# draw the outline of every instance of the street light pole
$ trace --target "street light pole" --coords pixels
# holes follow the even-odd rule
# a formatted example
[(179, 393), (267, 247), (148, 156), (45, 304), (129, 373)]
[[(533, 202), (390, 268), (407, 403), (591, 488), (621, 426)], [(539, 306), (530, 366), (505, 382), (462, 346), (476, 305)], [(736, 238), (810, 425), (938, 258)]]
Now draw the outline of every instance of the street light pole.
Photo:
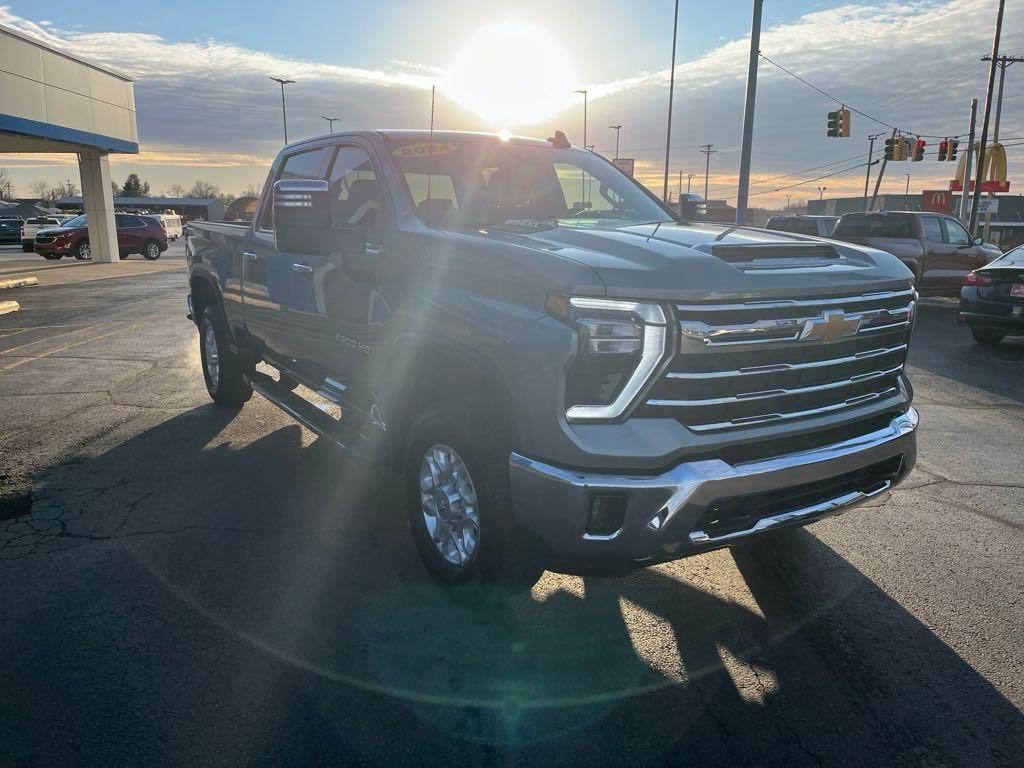
[(288, 144), (287, 131), (287, 124), (285, 98), (285, 86), (288, 84), (294, 84), (295, 81), (288, 79), (284, 79), (271, 76), (268, 78), (280, 84), (281, 90), (281, 95), (282, 113), (284, 133), (284, 142), (286, 146)]
[(665, 154), (663, 190), (663, 202), (668, 203), (669, 164), (670, 158), (672, 115), (674, 90), (674, 81), (676, 54), (679, 0), (675, 0), (673, 26), (672, 53), (670, 73), (670, 83)]
[(614, 159), (619, 159), (619, 147), (620, 133), (622, 126), (621, 124), (617, 125), (613, 125), (608, 127), (616, 131), (616, 137), (615, 152)]
[(339, 121), (341, 118), (322, 116), (320, 117), (329, 123), (329, 132), (333, 135), (333, 122)]
[(573, 92), (582, 94), (584, 98), (583, 123), (583, 147), (587, 148), (587, 111), (588, 93), (587, 89), (579, 89)]
[(906, 179), (906, 181), (905, 196), (909, 196), (909, 190), (911, 174), (909, 173), (905, 173)]
[(827, 190), (827, 187), (823, 186), (818, 186), (817, 189), (819, 192), (819, 200), (820, 202), (823, 198), (823, 192)]
[(691, 191), (692, 178), (696, 175), (692, 173), (688, 173), (687, 176), (687, 193), (689, 194)]
[(749, 189), (754, 112), (755, 108), (760, 34), (763, 0), (753, 0), (753, 6), (747, 79), (741, 142), (741, 151), (735, 221), (736, 225), (741, 226), (746, 224)]
[(864, 191), (864, 195), (865, 213), (868, 209), (868, 193), (870, 181), (874, 142), (883, 134), (876, 134), (874, 135), (869, 135), (869, 148)]

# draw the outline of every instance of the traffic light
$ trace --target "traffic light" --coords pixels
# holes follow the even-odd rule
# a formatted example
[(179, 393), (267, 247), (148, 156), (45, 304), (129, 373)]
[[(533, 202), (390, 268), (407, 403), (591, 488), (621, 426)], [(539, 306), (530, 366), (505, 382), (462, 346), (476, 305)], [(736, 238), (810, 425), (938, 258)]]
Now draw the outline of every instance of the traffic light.
[(850, 111), (842, 107), (842, 109), (828, 113), (827, 118), (827, 137), (850, 137)]
[(947, 161), (955, 161), (957, 158), (957, 153), (959, 142), (956, 138), (949, 140), (948, 148)]
[(896, 161), (904, 159), (902, 155), (903, 139), (891, 137), (886, 139), (885, 144), (884, 156), (886, 161)]
[(938, 157), (938, 161), (946, 161), (948, 158), (949, 142), (949, 138), (942, 140), (939, 144)]
[(923, 139), (918, 138), (914, 145), (912, 161), (923, 161), (926, 143)]

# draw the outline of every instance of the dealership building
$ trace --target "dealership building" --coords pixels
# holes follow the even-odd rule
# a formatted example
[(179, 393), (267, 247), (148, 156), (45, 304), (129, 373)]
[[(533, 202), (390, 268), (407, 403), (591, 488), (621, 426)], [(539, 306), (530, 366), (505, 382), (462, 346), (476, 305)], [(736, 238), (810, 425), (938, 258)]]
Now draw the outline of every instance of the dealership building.
[(0, 25), (0, 153), (64, 153), (77, 157), (82, 190), (82, 207), (88, 215), (89, 240), (94, 261), (117, 262), (118, 254), (109, 162), (109, 155), (115, 153), (138, 154), (138, 140), (135, 105), (132, 79), (123, 74), (64, 52), (10, 27)]

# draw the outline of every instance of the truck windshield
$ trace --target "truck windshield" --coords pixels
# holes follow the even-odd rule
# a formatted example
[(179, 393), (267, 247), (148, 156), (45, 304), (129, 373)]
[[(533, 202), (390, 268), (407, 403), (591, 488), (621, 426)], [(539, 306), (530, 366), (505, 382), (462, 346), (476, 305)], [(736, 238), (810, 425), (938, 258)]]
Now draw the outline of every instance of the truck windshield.
[(622, 223), (671, 221), (669, 214), (639, 187), (609, 163), (594, 154), (576, 149), (561, 149), (539, 144), (511, 144), (477, 141), (436, 141), (431, 145), (420, 141), (393, 146), (391, 153), (419, 217), (431, 225), (455, 228), (481, 228), (509, 225), (536, 228), (559, 225), (568, 226), (607, 221)]

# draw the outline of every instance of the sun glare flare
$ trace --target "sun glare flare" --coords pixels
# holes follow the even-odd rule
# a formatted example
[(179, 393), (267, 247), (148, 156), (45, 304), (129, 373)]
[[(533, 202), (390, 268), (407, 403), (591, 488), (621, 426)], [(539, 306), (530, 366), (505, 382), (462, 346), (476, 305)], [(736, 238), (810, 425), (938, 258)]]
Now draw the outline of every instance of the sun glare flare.
[(535, 124), (560, 112), (573, 102), (573, 89), (578, 88), (574, 66), (559, 41), (547, 30), (522, 21), (507, 21), (479, 29), (472, 35), (450, 65), (442, 90), (456, 102), (496, 126), (511, 127)]

